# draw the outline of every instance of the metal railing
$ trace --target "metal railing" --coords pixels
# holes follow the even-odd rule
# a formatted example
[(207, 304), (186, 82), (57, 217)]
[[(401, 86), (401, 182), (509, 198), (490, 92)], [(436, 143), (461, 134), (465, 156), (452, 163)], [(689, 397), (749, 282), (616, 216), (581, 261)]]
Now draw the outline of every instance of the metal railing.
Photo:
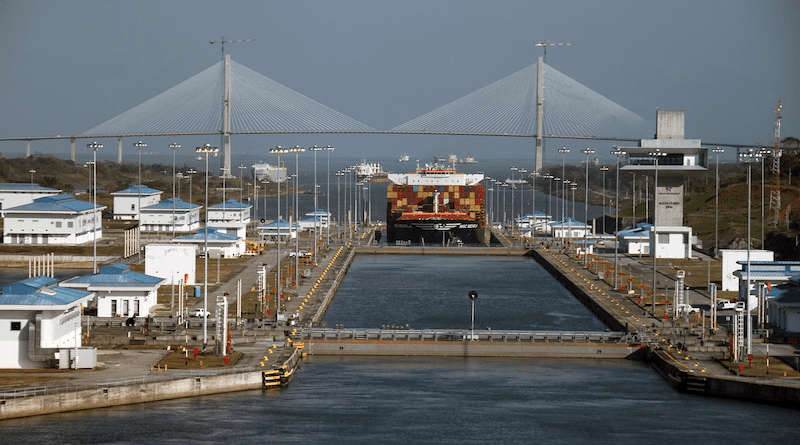
[[(423, 330), (401, 329), (395, 330), (373, 329), (306, 329), (298, 332), (300, 339), (311, 341), (318, 340), (337, 341), (371, 340), (394, 341), (468, 341), (471, 335), (471, 330)], [(512, 342), (580, 342), (603, 343), (622, 343), (630, 341), (629, 335), (622, 332), (614, 331), (522, 331), (484, 330), (474, 332), (474, 340), (481, 341)]]

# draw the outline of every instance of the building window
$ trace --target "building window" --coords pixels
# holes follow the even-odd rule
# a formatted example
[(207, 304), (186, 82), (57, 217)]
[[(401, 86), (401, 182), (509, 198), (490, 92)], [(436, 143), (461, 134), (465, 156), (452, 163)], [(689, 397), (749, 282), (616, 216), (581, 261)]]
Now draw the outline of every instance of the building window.
[(60, 221), (59, 221), (55, 222), (56, 229), (57, 228), (61, 228), (62, 226), (62, 222)]
[(68, 223), (68, 228), (73, 228), (73, 223), (74, 222), (70, 221)]
[(117, 312), (117, 300), (113, 299), (111, 301), (111, 314), (109, 314), (113, 317), (116, 316)]
[(657, 239), (658, 244), (669, 244), (669, 234), (658, 234), (658, 241)]
[(11, 331), (21, 331), (21, 322), (17, 321), (13, 321), (10, 323)]

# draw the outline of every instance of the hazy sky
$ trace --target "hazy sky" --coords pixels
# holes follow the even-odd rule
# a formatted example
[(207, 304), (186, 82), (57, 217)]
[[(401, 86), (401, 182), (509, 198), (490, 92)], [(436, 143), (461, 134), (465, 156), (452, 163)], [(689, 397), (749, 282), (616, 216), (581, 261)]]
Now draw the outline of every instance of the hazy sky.
[[(633, 0), (604, 1), (454, 0), (135, 1), (127, 0), (65, 1), (0, 1), (0, 137), (81, 134), (189, 78), (221, 60), (220, 45), (208, 41), (251, 39), (255, 42), (228, 44), (225, 49), (232, 59), (300, 93), (379, 130), (388, 130), (531, 65), (543, 52), (533, 44), (545, 40), (573, 45), (548, 49), (547, 64), (654, 123), (656, 108), (686, 110), (686, 137), (721, 143), (772, 143), (775, 102), (783, 100), (782, 136), (800, 137), (800, 49), (800, 2), (792, 0), (651, 1)], [(265, 150), (276, 145), (335, 145), (339, 156), (392, 157), (407, 151), (411, 156), (455, 153), (479, 158), (533, 156), (532, 138), (369, 135), (264, 135), (233, 137), (233, 152)], [(205, 137), (148, 138), (149, 149), (166, 151), (173, 139), (190, 151)], [(554, 149), (566, 144), (575, 160), (587, 142), (550, 140), (547, 158), (560, 160)], [(32, 142), (32, 152), (68, 153), (69, 141)], [(25, 152), (25, 142), (1, 142), (0, 152), (11, 157)], [(592, 143), (600, 155), (608, 152), (611, 142)], [(132, 140), (123, 140), (125, 151), (133, 153)], [(100, 140), (115, 151), (116, 139)], [(88, 140), (78, 139), (77, 148), (83, 151)]]

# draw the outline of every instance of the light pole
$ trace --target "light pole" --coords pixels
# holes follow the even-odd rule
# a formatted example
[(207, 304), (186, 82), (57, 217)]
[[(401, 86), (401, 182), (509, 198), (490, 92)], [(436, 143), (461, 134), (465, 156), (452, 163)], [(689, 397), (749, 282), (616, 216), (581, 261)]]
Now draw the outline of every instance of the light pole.
[(316, 164), (317, 156), (317, 152), (325, 149), (325, 148), (314, 145), (308, 149), (314, 153), (314, 187), (313, 191), (314, 197), (314, 237), (313, 260), (315, 267), (318, 263), (317, 252), (318, 235), (317, 220), (318, 222), (317, 208), (318, 210), (317, 197), (317, 162)]
[(474, 332), (475, 310), (475, 301), (478, 297), (478, 296), (477, 292), (473, 290), (468, 293), (468, 295), (471, 301), (471, 307), (472, 305), (471, 314), (471, 332), (470, 341), (474, 341)]
[(138, 261), (141, 261), (141, 250), (140, 233), (142, 225), (141, 214), (141, 190), (142, 186), (141, 177), (141, 150), (143, 147), (147, 147), (147, 144), (142, 142), (143, 141), (139, 141), (133, 144), (138, 150), (138, 176), (137, 199), (137, 218), (139, 227), (139, 231), (137, 231), (137, 255)]
[(611, 154), (616, 156), (616, 186), (615, 205), (617, 206), (617, 210), (615, 213), (615, 244), (614, 271), (614, 290), (618, 290), (618, 242), (617, 233), (619, 230), (619, 208), (620, 210), (619, 201), (619, 165), (620, 157), (626, 154), (626, 152), (614, 145), (611, 151)]
[(504, 225), (506, 225), (507, 227), (508, 222), (506, 210), (506, 199), (507, 193), (506, 193), (509, 186), (508, 182), (504, 182), (502, 185), (503, 189), (503, 217)]
[(515, 166), (510, 167), (511, 175), (511, 218), (512, 230), (516, 228), (515, 222), (514, 211), (515, 208), (514, 203), (514, 189), (516, 188), (514, 174), (519, 169)]
[(337, 178), (337, 237), (340, 243), (341, 241), (341, 234), (340, 230), (341, 226), (341, 208), (340, 204), (341, 198), (340, 179), (344, 174), (341, 170), (334, 173)]
[(714, 256), (717, 257), (719, 256), (718, 241), (718, 229), (719, 207), (719, 154), (724, 153), (724, 149), (717, 147), (711, 150), (716, 156), (716, 161), (715, 165), (716, 169), (715, 180), (715, 245)]
[(587, 250), (587, 238), (586, 234), (588, 225), (588, 199), (589, 177), (589, 156), (596, 152), (588, 147), (580, 151), (586, 155), (585, 178), (585, 210), (584, 217), (585, 221), (584, 234), (584, 268), (586, 268), (588, 259), (586, 254)]
[[(277, 198), (276, 211), (277, 213), (275, 221), (277, 226), (277, 238), (276, 243), (277, 247), (276, 254), (277, 280), (276, 287), (277, 291), (275, 299), (276, 325), (277, 323), (280, 310), (280, 297), (281, 293), (280, 276), (281, 267), (280, 266), (281, 257), (280, 250), (281, 233), (280, 204), (280, 185), (281, 181), (277, 181)], [(270, 154), (277, 154), (277, 166), (280, 167), (280, 155), (283, 153), (289, 153), (289, 149), (285, 149), (278, 145), (274, 148), (270, 150)], [(289, 226), (287, 233), (290, 235), (291, 228)]]
[(97, 180), (96, 161), (96, 153), (98, 149), (103, 148), (103, 145), (96, 142), (91, 142), (93, 143), (87, 144), (87, 148), (91, 148), (93, 151), (93, 174), (94, 178), (93, 185), (93, 213), (92, 217), (93, 225), (93, 272), (95, 275), (98, 271), (97, 266), (97, 253), (96, 249), (97, 227), (97, 188), (96, 184)]
[(554, 177), (554, 176), (550, 174), (547, 174), (543, 176), (543, 178), (548, 180), (549, 185), (548, 200), (547, 211), (548, 215), (552, 221), (552, 184)]
[[(764, 250), (764, 245), (765, 237), (764, 239), (765, 203), (765, 163), (762, 162), (761, 177), (761, 249)], [(761, 159), (765, 158), (767, 155), (771, 154), (771, 150), (760, 148), (758, 152)]]
[(330, 155), (331, 151), (334, 151), (334, 147), (327, 145), (323, 147), (327, 152), (327, 160), (326, 179), (327, 183), (326, 188), (327, 188), (326, 193), (326, 244), (330, 243), (330, 202)]
[(205, 144), (200, 146), (196, 147), (196, 153), (200, 153), (205, 155), (205, 206), (204, 208), (206, 213), (204, 227), (204, 299), (203, 306), (204, 310), (203, 315), (203, 345), (205, 350), (207, 343), (207, 333), (208, 279), (208, 193), (209, 175), (208, 158), (209, 154), (216, 156), (219, 151), (217, 147), (213, 147), (209, 144)]
[(747, 183), (748, 195), (747, 222), (747, 267), (745, 293), (745, 312), (747, 320), (747, 348), (746, 352), (748, 355), (752, 353), (752, 323), (750, 301), (750, 274), (751, 228), (751, 166), (753, 162), (760, 162), (763, 155), (761, 151), (756, 151), (748, 148), (747, 152), (739, 153), (739, 161), (747, 164), (748, 170), (748, 179)]
[(29, 172), (31, 175), (31, 191), (33, 188), (33, 174), (36, 173), (36, 170), (32, 169), (30, 169)]
[[(240, 171), (240, 203), (243, 203), (243, 171), (247, 168), (244, 166), (239, 164), (238, 168)], [(241, 211), (239, 212), (240, 216), (240, 224), (242, 221), (242, 213)], [(245, 238), (246, 236), (246, 230), (245, 232)]]
[(295, 154), (295, 165), (296, 169), (295, 176), (295, 205), (297, 233), (295, 237), (296, 242), (295, 243), (295, 287), (299, 285), (299, 214), (299, 196), (298, 192), (299, 186), (299, 153), (306, 150), (296, 145), (291, 149)]
[(606, 166), (601, 166), (601, 170), (603, 178), (602, 196), (603, 204), (603, 233), (606, 234), (606, 227), (605, 223), (606, 217), (606, 194), (605, 196), (606, 190), (606, 172), (610, 169)]
[(535, 169), (532, 173), (532, 218), (531, 227), (532, 245), (535, 245), (535, 232), (536, 218), (535, 202), (536, 194), (536, 178), (538, 175), (538, 173)]
[(520, 175), (520, 200), (519, 198), (520, 204), (520, 209), (519, 218), (523, 217), (524, 213), (524, 209), (523, 205), (524, 199), (524, 184), (525, 186), (524, 174), (527, 173), (527, 170), (523, 168), (518, 168), (518, 172)]
[(176, 149), (182, 147), (177, 143), (172, 143), (168, 146), (173, 149), (173, 161), (172, 188), (173, 186), (172, 195), (172, 232), (173, 240), (175, 237), (175, 227), (176, 223), (175, 210), (176, 184)]
[[(565, 211), (564, 204), (564, 198), (566, 194), (566, 179), (562, 183), (562, 191), (561, 195), (562, 199), (561, 208), (562, 209), (561, 214), (561, 220), (563, 221), (567, 212)], [(563, 147), (557, 151), (562, 154), (562, 178), (565, 178), (565, 155), (571, 151), (567, 147)]]
[(658, 235), (656, 229), (657, 228), (658, 204), (657, 200), (658, 194), (658, 174), (659, 158), (667, 155), (658, 148), (648, 154), (654, 157), (655, 164), (654, 193), (654, 216), (652, 229), (653, 231), (653, 239), (651, 247), (651, 252), (653, 256), (653, 292), (651, 308), (653, 314), (655, 314), (655, 307), (657, 283), (657, 243)]

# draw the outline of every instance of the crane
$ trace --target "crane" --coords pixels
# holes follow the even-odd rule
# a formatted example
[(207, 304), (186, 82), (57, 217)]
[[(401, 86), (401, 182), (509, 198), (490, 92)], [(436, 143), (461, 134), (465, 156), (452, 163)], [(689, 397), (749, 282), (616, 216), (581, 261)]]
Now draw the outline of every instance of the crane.
[(229, 40), (225, 40), (224, 35), (219, 42), (213, 41), (208, 42), (211, 44), (220, 43), (221, 45), (222, 53), (222, 57), (224, 61), (224, 45), (227, 43), (235, 43), (246, 42), (255, 41), (255, 39), (251, 39)]
[(544, 53), (543, 62), (546, 63), (546, 57), (547, 47), (554, 46), (571, 46), (571, 43), (551, 43), (546, 40), (542, 41), (544, 42), (539, 42), (534, 44), (535, 47), (543, 47), (544, 49)]
[(780, 136), (780, 114), (782, 106), (780, 100), (779, 100), (776, 107), (775, 114), (774, 130), (773, 155), (773, 160), (771, 169), (773, 174), (773, 187), (771, 191), (770, 202), (770, 208), (774, 210), (774, 219), (773, 223), (777, 228), (781, 203), (780, 180), (780, 159), (782, 155)]

